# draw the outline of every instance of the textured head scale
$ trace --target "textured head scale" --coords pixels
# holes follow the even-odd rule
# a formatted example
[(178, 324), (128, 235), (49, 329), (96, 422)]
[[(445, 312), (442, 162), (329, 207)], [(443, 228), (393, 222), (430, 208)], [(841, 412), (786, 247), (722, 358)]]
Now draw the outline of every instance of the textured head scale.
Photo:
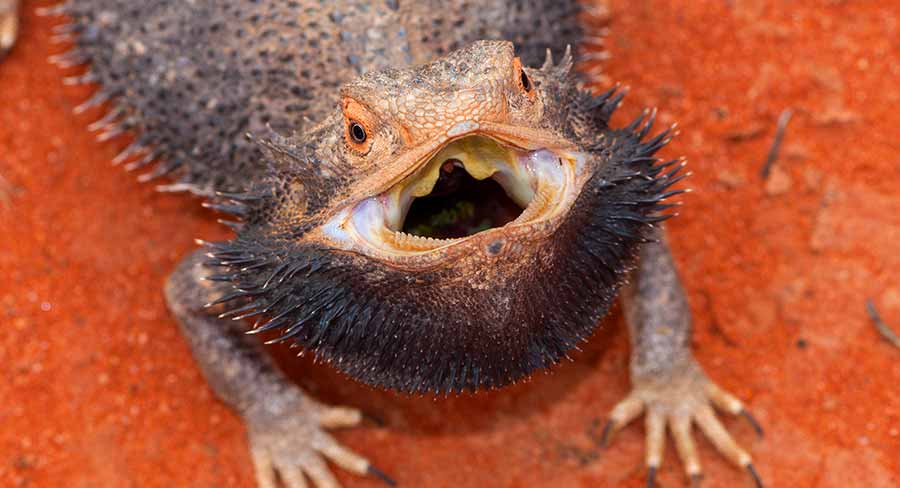
[[(522, 69), (509, 42), (480, 42), (424, 66), (370, 73), (342, 87), (342, 100), (330, 117), (297, 138), (263, 141), (273, 174), (248, 194), (224, 196), (220, 208), (242, 216), (243, 223), (235, 240), (211, 245), (211, 264), (221, 271), (211, 278), (234, 283), (235, 292), (219, 301), (231, 307), (226, 317), (256, 317), (256, 331), (278, 331), (282, 341), (292, 341), (365, 383), (408, 392), (445, 392), (507, 385), (556, 362), (590, 334), (608, 308), (647, 234), (648, 225), (664, 219), (662, 200), (675, 193), (666, 190), (680, 178), (676, 161), (661, 164), (653, 155), (668, 139), (667, 132), (645, 141), (653, 120), (642, 117), (620, 131), (608, 128), (608, 119), (623, 97), (611, 91), (594, 98), (577, 88), (569, 73), (571, 57), (556, 64), (549, 59), (541, 69)], [(517, 147), (523, 159), (541, 154), (578, 154), (570, 161), (558, 160), (572, 175), (565, 205), (542, 221), (509, 224), (437, 246), (417, 239), (423, 250), (369, 248), (347, 231), (365, 210), (381, 202), (430, 164), (431, 155), (452, 142), (475, 136), (496, 137)]]
[(515, 55), (511, 44), (499, 42), (479, 42), (464, 50), (456, 51), (433, 63), (424, 66), (417, 70), (393, 70), (373, 72), (345, 85), (341, 90), (344, 100), (350, 99), (370, 106), (383, 117), (387, 117), (405, 129), (404, 137), (410, 140), (422, 140), (445, 131), (455, 124), (467, 120), (495, 120), (503, 117), (508, 111), (506, 107), (508, 100), (503, 91), (509, 88), (511, 68), (514, 63)]

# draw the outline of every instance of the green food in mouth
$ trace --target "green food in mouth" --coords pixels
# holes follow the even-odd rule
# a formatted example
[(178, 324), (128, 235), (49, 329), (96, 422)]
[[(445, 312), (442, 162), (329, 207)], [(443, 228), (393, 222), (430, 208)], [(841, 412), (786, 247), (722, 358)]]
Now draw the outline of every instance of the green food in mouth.
[(467, 201), (459, 201), (451, 208), (445, 209), (431, 216), (427, 222), (419, 223), (412, 227), (407, 229), (408, 233), (419, 236), (437, 236), (458, 234), (461, 230), (466, 237), (491, 228), (491, 221), (485, 218), (473, 226), (473, 220), (476, 216), (476, 208), (474, 203)]

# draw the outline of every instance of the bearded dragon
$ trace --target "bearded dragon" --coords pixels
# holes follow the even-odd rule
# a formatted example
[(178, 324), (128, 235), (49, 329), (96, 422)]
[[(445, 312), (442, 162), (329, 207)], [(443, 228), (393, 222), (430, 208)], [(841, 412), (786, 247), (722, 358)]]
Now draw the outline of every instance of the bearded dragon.
[[(648, 485), (653, 485), (668, 425), (691, 482), (702, 475), (690, 428), (697, 424), (719, 451), (761, 483), (748, 454), (729, 436), (712, 407), (753, 420), (741, 402), (709, 379), (690, 351), (691, 317), (662, 226), (684, 173), (682, 160), (662, 161), (654, 154), (672, 138), (671, 128), (650, 136), (655, 113), (649, 110), (623, 128), (610, 127), (610, 118), (624, 95), (616, 88), (595, 96), (580, 87), (569, 49), (557, 62), (549, 52), (577, 44), (583, 35), (574, 1), (531, 0), (499, 1), (248, 1), (78, 0), (45, 12), (69, 18), (56, 32), (74, 38), (74, 49), (54, 59), (60, 64), (89, 66), (70, 82), (99, 84), (96, 94), (77, 110), (109, 102), (109, 114), (91, 126), (105, 139), (129, 130), (137, 136), (117, 159), (130, 169), (151, 168), (141, 179), (171, 178), (162, 190), (190, 192), (207, 198), (206, 206), (237, 216), (234, 239), (207, 244), (183, 260), (165, 284), (166, 300), (212, 389), (245, 420), (259, 487), (275, 487), (278, 475), (288, 487), (338, 485), (325, 460), (356, 473), (387, 477), (363, 457), (341, 446), (326, 429), (359, 425), (363, 415), (355, 408), (321, 404), (289, 381), (266, 354), (258, 335), (296, 344), (362, 383), (409, 393), (442, 393), (503, 387), (552, 366), (590, 335), (620, 293), (631, 340), (631, 394), (613, 409), (601, 440), (645, 413)], [(7, 1), (3, 25), (15, 25), (15, 2)]]

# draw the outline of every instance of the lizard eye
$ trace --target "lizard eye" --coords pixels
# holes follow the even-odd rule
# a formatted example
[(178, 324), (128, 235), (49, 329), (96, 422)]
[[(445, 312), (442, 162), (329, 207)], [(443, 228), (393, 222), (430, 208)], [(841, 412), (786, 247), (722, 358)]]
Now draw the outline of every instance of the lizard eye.
[(374, 114), (359, 102), (350, 98), (343, 100), (344, 123), (345, 122), (344, 138), (350, 149), (360, 154), (367, 154), (371, 148), (373, 141), (373, 133), (372, 129), (376, 120)]
[(364, 144), (367, 138), (367, 134), (365, 128), (358, 122), (351, 120), (348, 127), (350, 138), (357, 144)]
[(531, 92), (532, 88), (530, 80), (524, 70), (522, 70), (521, 73), (521, 77), (520, 81), (523, 88), (526, 92)]
[(532, 82), (522, 66), (521, 61), (517, 56), (513, 61), (514, 70), (518, 85), (521, 90), (533, 100), (535, 96), (534, 86)]

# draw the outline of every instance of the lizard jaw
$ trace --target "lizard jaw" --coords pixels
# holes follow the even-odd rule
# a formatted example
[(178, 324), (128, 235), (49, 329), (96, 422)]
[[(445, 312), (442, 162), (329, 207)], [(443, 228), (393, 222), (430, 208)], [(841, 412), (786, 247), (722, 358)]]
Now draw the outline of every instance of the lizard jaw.
[[(523, 148), (483, 135), (476, 134), (452, 141), (427, 160), (414, 172), (381, 194), (367, 198), (335, 215), (323, 228), (324, 233), (343, 248), (374, 257), (426, 263), (464, 242), (480, 237), (493, 240), (497, 237), (514, 236), (532, 237), (550, 231), (572, 205), (584, 182), (586, 156), (580, 153), (561, 150)], [(466, 236), (441, 238), (418, 235), (404, 230), (404, 224), (414, 200), (430, 195), (449, 170), (462, 170), (477, 181), (494, 180), (521, 210), (520, 214), (509, 222)]]

